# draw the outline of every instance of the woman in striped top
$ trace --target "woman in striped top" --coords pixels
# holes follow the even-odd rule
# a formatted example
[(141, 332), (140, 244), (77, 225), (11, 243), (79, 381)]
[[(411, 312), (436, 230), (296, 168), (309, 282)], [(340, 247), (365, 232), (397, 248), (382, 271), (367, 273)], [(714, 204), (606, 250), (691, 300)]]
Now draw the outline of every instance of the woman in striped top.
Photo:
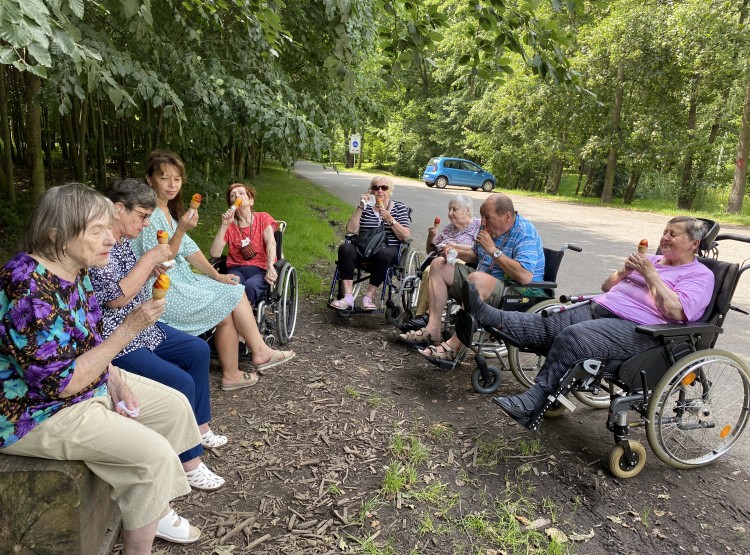
[(373, 311), (377, 308), (373, 301), (374, 296), (384, 280), (388, 268), (396, 263), (400, 244), (410, 238), (410, 209), (401, 202), (392, 200), (393, 184), (388, 176), (375, 176), (371, 181), (368, 192), (363, 194), (346, 227), (348, 233), (358, 233), (362, 230), (384, 226), (386, 233), (386, 245), (366, 260), (357, 255), (355, 244), (349, 242), (342, 244), (338, 252), (338, 265), (344, 294), (343, 298), (334, 301), (328, 306), (340, 310), (348, 310), (354, 307), (353, 286), (354, 268), (366, 261), (371, 274), (369, 284), (362, 301), (362, 311)]

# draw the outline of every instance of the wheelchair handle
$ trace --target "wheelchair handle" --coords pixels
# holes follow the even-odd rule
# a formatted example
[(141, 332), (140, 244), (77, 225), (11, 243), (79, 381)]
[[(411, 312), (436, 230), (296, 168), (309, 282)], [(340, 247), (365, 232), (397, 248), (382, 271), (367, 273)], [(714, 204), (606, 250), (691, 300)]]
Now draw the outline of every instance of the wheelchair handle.
[(583, 301), (572, 304), (566, 305), (559, 305), (543, 309), (540, 313), (544, 319), (554, 314), (561, 313), (577, 308), (581, 306), (589, 304), (592, 300), (588, 299)]
[(562, 295), (558, 298), (561, 303), (578, 303), (584, 301), (589, 301), (593, 299), (599, 295), (596, 294), (588, 294), (584, 295)]
[(582, 248), (576, 245), (566, 243), (565, 245), (564, 243), (560, 250), (564, 250), (566, 249), (571, 250), (577, 252), (582, 252)]

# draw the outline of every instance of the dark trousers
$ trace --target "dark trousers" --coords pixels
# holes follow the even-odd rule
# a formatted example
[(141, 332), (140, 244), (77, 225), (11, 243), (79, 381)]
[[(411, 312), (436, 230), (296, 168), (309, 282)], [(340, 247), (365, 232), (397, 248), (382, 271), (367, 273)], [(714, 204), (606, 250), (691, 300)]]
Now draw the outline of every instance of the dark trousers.
[(357, 254), (355, 245), (352, 243), (344, 243), (339, 247), (338, 254), (338, 266), (341, 280), (352, 280), (354, 276), (355, 266), (358, 266), (365, 262), (369, 263), (367, 269), (370, 273), (370, 284), (377, 287), (383, 283), (387, 270), (396, 263), (398, 256), (399, 246), (390, 246), (381, 249), (370, 258), (364, 259)]
[[(209, 378), (210, 350), (206, 342), (199, 338), (182, 332), (162, 323), (155, 324), (166, 333), (166, 338), (153, 352), (143, 347), (114, 359), (113, 364), (129, 372), (149, 378), (183, 393), (190, 403), (197, 423), (201, 425), (211, 421), (209, 390)], [(180, 461), (184, 463), (200, 456), (203, 452), (202, 445), (198, 445), (179, 455)]]
[(590, 358), (625, 359), (662, 343), (658, 340), (635, 331), (638, 324), (615, 317), (601, 317), (609, 311), (596, 310), (593, 314), (591, 308), (598, 308), (592, 303), (544, 318), (539, 314), (519, 312), (505, 312), (491, 307), (483, 313), (482, 323), (497, 327), (523, 345), (538, 353), (546, 355), (546, 359), (535, 380), (547, 394), (554, 392), (564, 375), (579, 362)]
[(240, 283), (244, 285), (248, 299), (253, 307), (257, 306), (257, 301), (263, 298), (269, 285), (265, 282), (266, 271), (256, 266), (237, 266), (228, 269), (228, 274), (237, 275), (240, 279)]

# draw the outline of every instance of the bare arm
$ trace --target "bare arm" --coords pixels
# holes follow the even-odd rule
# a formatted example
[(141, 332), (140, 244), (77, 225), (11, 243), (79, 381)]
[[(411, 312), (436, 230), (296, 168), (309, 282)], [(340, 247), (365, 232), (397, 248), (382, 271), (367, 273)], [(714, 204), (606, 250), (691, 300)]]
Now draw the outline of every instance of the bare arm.
[(646, 255), (638, 253), (632, 253), (625, 262), (625, 268), (640, 273), (643, 277), (650, 293), (654, 299), (656, 306), (663, 315), (669, 319), (676, 321), (685, 321), (686, 317), (682, 305), (676, 292), (669, 287), (662, 279), (656, 268), (651, 261)]
[[(532, 281), (533, 273), (522, 266), (518, 261), (503, 254), (498, 258), (494, 258), (494, 264), (503, 270), (504, 274), (512, 280), (522, 285), (525, 285)], [(477, 236), (476, 241), (490, 256), (495, 250), (499, 250), (495, 244), (493, 239), (489, 233), (485, 230), (481, 230)]]
[(75, 368), (71, 379), (61, 393), (63, 397), (73, 396), (91, 384), (111, 362), (114, 357), (126, 346), (130, 343), (139, 332), (156, 322), (163, 312), (166, 301), (150, 299), (137, 307), (128, 315), (123, 323), (108, 338), (98, 345), (75, 359)]
[(274, 235), (274, 231), (272, 225), (267, 225), (263, 232), (264, 244), (266, 250), (267, 264), (267, 269), (265, 279), (266, 282), (272, 285), (276, 281), (277, 277), (276, 271), (274, 266), (274, 262), (276, 255), (276, 249), (277, 247)]
[(222, 255), (226, 242), (224, 239), (226, 233), (233, 220), (235, 211), (231, 208), (222, 214), (222, 219), (221, 224), (213, 240), (209, 250), (210, 256), (216, 258)]
[(146, 252), (139, 258), (136, 264), (127, 275), (118, 282), (119, 287), (123, 294), (117, 298), (107, 302), (107, 306), (114, 308), (119, 308), (124, 306), (132, 300), (141, 289), (146, 281), (151, 277), (153, 271), (156, 266), (168, 260), (172, 257), (172, 251), (168, 244), (162, 245), (160, 244)]
[(363, 211), (362, 207), (358, 205), (350, 218), (347, 223), (346, 227), (346, 231), (349, 233), (355, 234), (359, 232), (360, 223), (360, 219)]

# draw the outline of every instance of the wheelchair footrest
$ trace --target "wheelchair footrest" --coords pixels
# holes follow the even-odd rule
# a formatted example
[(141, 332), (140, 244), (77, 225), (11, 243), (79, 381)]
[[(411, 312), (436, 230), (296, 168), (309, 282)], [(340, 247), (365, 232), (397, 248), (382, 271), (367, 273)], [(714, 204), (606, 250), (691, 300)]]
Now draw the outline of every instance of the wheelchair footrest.
[(558, 402), (562, 405), (566, 407), (569, 411), (573, 412), (576, 408), (574, 404), (569, 400), (567, 398), (565, 395), (560, 395), (555, 398), (552, 398), (552, 402)]

